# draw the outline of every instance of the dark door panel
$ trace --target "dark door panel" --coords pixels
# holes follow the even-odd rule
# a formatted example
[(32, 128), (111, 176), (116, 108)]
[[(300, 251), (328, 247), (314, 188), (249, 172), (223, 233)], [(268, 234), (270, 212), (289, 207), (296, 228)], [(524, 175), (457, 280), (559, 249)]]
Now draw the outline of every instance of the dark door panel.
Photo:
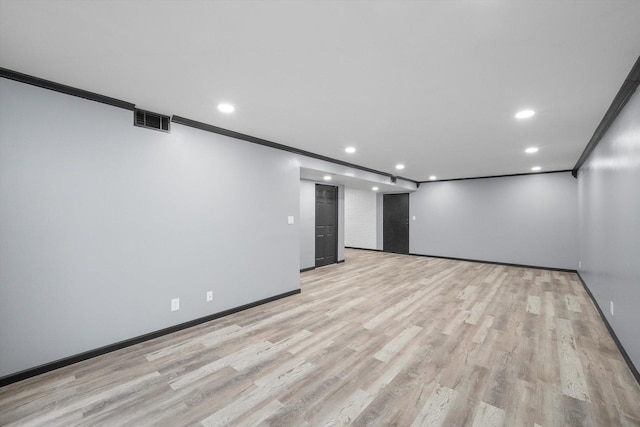
[(383, 251), (390, 252), (405, 254), (409, 254), (409, 194), (383, 194)]
[(316, 220), (315, 247), (316, 267), (319, 267), (337, 262), (337, 209), (338, 191), (337, 187), (318, 184), (316, 184)]

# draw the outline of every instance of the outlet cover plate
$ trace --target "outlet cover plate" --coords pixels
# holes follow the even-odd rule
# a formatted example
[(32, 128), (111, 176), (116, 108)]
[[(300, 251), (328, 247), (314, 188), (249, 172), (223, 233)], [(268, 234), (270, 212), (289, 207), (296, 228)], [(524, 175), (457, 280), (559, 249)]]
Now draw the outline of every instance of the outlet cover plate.
[(612, 301), (610, 301), (610, 310), (611, 316), (614, 316), (614, 302)]

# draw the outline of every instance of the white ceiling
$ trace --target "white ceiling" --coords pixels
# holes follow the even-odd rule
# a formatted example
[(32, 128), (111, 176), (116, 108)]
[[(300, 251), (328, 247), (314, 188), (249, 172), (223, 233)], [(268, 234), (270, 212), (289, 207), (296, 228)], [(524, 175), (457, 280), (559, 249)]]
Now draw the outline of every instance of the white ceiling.
[[(640, 1), (497, 0), (437, 1), (203, 1), (131, 0), (121, 1), (0, 0), (0, 66), (5, 68), (127, 101), (155, 112), (181, 116), (422, 182), (432, 175), (447, 179), (531, 172), (531, 166), (542, 165), (543, 171), (572, 169), (640, 53)], [(528, 121), (515, 120), (514, 113), (528, 107), (538, 113)], [(220, 101), (234, 104), (237, 112), (226, 116), (215, 109)], [(541, 150), (529, 156), (523, 150), (532, 144)], [(351, 156), (343, 151), (348, 144), (358, 148)], [(405, 163), (404, 171), (395, 171), (395, 163)]]

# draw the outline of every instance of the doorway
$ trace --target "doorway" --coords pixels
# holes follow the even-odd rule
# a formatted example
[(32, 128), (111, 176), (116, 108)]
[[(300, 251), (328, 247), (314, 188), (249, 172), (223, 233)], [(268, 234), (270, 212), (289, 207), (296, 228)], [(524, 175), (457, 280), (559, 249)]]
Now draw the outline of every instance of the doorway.
[(409, 254), (409, 193), (401, 194), (383, 194), (383, 251), (404, 254)]
[(338, 231), (338, 188), (334, 186), (316, 184), (315, 235), (315, 266), (319, 267), (337, 262), (338, 241), (337, 237)]

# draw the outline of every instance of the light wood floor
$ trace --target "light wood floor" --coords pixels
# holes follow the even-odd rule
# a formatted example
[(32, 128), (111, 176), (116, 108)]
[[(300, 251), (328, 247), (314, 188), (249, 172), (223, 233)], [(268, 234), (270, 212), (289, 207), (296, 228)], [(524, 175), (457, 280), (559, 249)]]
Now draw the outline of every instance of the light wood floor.
[(75, 425), (140, 426), (223, 425), (322, 426), (326, 425), (471, 426), (597, 426), (640, 425), (640, 390), (575, 274), (353, 250), (346, 250), (346, 262), (301, 274), (303, 293), (17, 383), (0, 389), (0, 425)]

